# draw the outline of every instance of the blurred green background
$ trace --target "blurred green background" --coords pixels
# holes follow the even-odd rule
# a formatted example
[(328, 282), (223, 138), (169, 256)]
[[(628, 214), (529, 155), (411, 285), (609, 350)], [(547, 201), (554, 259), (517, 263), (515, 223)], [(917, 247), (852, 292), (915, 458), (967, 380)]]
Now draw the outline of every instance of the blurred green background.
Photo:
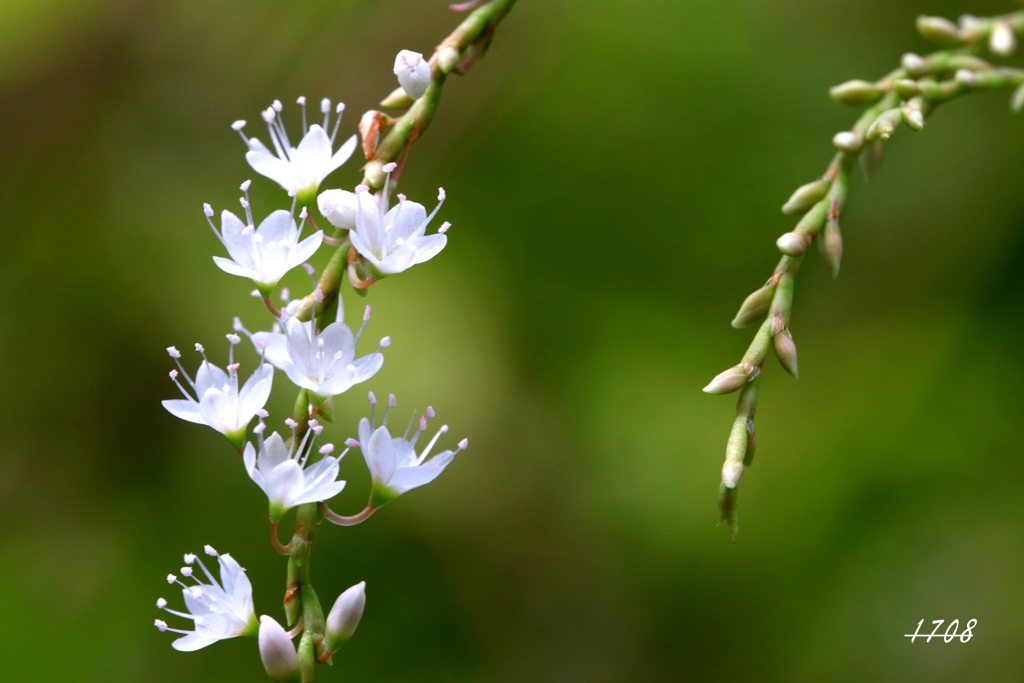
[[(342, 398), (332, 440), (353, 436), (367, 389), (399, 394), (400, 416), (429, 403), (471, 446), (438, 481), (395, 502), (357, 528), (321, 527), (312, 570), (325, 602), (359, 579), (368, 581), (368, 608), (358, 635), (318, 678), (327, 681), (1018, 681), (1024, 679), (1024, 464), (1021, 431), (1024, 329), (1024, 120), (1007, 112), (1008, 93), (975, 96), (943, 108), (920, 135), (900, 129), (877, 182), (855, 182), (844, 222), (846, 258), (837, 281), (813, 254), (800, 275), (792, 327), (801, 353), (799, 383), (769, 363), (758, 416), (758, 462), (743, 480), (738, 543), (717, 527), (716, 487), (735, 400), (700, 393), (710, 377), (738, 361), (752, 334), (728, 326), (743, 296), (766, 280), (778, 257), (772, 242), (793, 224), (778, 209), (794, 187), (821, 174), (831, 155), (830, 138), (857, 114), (828, 100), (827, 87), (850, 78), (881, 77), (904, 52), (930, 49), (912, 28), (916, 14), (1005, 13), (1013, 3), (933, 0), (647, 0), (519, 0), (488, 56), (467, 78), (450, 80), (435, 124), (411, 154), (402, 191), (431, 206), (437, 185), (449, 191), (441, 218), (455, 223), (441, 257), (373, 287), (370, 337), (393, 336), (382, 373)], [(184, 655), (151, 626), (166, 573), (207, 542), (250, 569), (258, 611), (279, 617), (285, 564), (268, 545), (265, 501), (222, 436), (171, 418), (158, 402), (175, 396), (164, 347), (203, 341), (223, 363), (222, 339), (236, 313), (255, 329), (268, 321), (246, 282), (217, 271), (209, 258), (221, 249), (204, 225), (200, 203), (236, 208), (238, 183), (253, 176), (230, 122), (257, 117), (273, 98), (343, 99), (349, 106), (343, 133), (395, 85), (390, 65), (399, 48), (428, 52), (457, 22), (440, 0), (175, 0), (3, 0), (0, 4), (0, 202), (0, 281), (9, 303), (0, 310), (0, 679), (7, 681), (265, 681), (254, 641), (237, 639)], [(970, 644), (911, 644), (904, 637), (919, 621), (979, 619)], [(349, 514), (361, 509), (369, 482), (358, 452), (342, 463), (349, 486), (333, 506)], [(252, 199), (260, 216), (287, 200), (272, 182), (255, 176)], [(294, 391), (278, 372), (271, 421), (283, 418)], [(354, 159), (324, 185), (351, 188), (360, 176)]]

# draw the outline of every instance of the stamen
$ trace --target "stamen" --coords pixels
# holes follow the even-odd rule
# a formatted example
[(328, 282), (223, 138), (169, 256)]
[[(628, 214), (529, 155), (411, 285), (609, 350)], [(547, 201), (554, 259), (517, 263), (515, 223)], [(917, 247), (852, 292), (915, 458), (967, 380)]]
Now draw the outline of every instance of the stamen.
[(214, 211), (212, 207), (209, 203), (204, 203), (203, 206), (204, 213), (207, 217), (211, 217), (214, 215)]
[(231, 345), (235, 345), (239, 344), (241, 340), (238, 334), (230, 333), (226, 335), (226, 339), (228, 340)]
[(443, 425), (434, 436), (423, 451), (417, 461), (417, 465), (422, 464), (427, 458), (440, 436), (448, 432), (448, 425)]
[(166, 578), (168, 584), (172, 584), (176, 582), (177, 580), (177, 576), (173, 574), (168, 574)]
[(386, 173), (390, 173), (394, 171), (397, 167), (397, 163), (393, 162), (383, 165), (382, 170)]
[(160, 609), (164, 609), (167, 605), (168, 604), (166, 600), (162, 597), (157, 599), (156, 606)]
[(279, 100), (275, 99), (271, 105), (274, 110), (278, 113), (282, 112), (283, 108), (282, 104)]
[(246, 193), (251, 185), (251, 180), (245, 180), (240, 186), (240, 190)]
[(283, 287), (280, 292), (280, 297), (283, 303), (287, 304), (290, 300), (290, 291), (288, 287)]
[(161, 632), (166, 632), (169, 628), (167, 623), (164, 621), (157, 618), (154, 622), (155, 627)]
[(339, 102), (336, 107), (335, 112), (336, 110), (337, 118), (335, 124), (330, 137), (332, 148), (335, 141), (336, 137), (342, 118), (342, 114), (345, 108), (344, 103)]
[(465, 438), (458, 443), (458, 448), (460, 451), (468, 448), (468, 438)]
[(428, 406), (426, 410), (426, 414), (428, 418), (432, 418), (436, 415), (435, 411), (432, 406)]
[(390, 410), (397, 405), (397, 397), (393, 394), (389, 394), (388, 401), (383, 418), (382, 422), (382, 426), (386, 426)]
[(217, 557), (218, 553), (213, 547), (207, 544), (208, 545), (204, 545), (204, 551), (208, 556)]
[(186, 566), (181, 568), (181, 573), (183, 576), (191, 578), (193, 574), (192, 566)]
[(380, 340), (380, 347), (385, 348), (389, 347), (391, 344), (391, 340), (390, 336), (386, 336)]
[(240, 136), (247, 146), (251, 149), (252, 147), (248, 139), (242, 131), (247, 122), (243, 120), (239, 120), (234, 122), (231, 126), (232, 129), (239, 133)]
[(299, 96), (296, 101), (302, 108), (302, 122), (303, 136), (305, 136), (308, 131), (307, 121), (306, 104), (306, 100), (305, 96)]
[(265, 418), (269, 417), (269, 412), (264, 409), (261, 408), (256, 411), (256, 415), (262, 419), (267, 419)]
[(216, 227), (213, 222), (212, 219), (214, 212), (210, 204), (204, 202), (204, 214), (208, 223), (218, 240), (226, 247), (226, 243), (222, 234)]
[(246, 124), (246, 120), (238, 120), (231, 124), (231, 128), (236, 131), (241, 131)]
[(402, 438), (407, 440), (408, 435), (411, 430), (413, 425), (415, 422), (416, 414), (416, 410), (414, 410), (410, 418), (410, 420), (404, 433)]
[(250, 296), (254, 297), (255, 298), (263, 298), (261, 293), (256, 289), (255, 289), (250, 292)]
[(173, 346), (169, 347), (168, 346), (166, 350), (172, 359), (179, 359), (181, 356), (180, 352)]
[(263, 434), (266, 428), (266, 424), (261, 421), (253, 430), (255, 434)]
[(326, 131), (329, 127), (329, 117), (331, 105), (331, 102), (329, 98), (323, 98), (321, 102), (321, 111), (324, 115), (324, 120), (323, 129)]
[(347, 438), (345, 441), (345, 445), (349, 448), (360, 448), (360, 443), (356, 439), (352, 438)]
[(319, 453), (324, 454), (322, 455), (327, 455), (334, 451), (334, 444), (326, 444), (319, 448)]
[(371, 414), (370, 418), (371, 428), (374, 429), (376, 428), (375, 419), (375, 413), (377, 400), (374, 393), (371, 390), (368, 394), (368, 398), (371, 409)]
[(291, 418), (287, 418), (284, 422), (289, 428), (294, 430), (298, 425), (298, 424), (295, 420)]
[(438, 229), (439, 234), (445, 234), (451, 226), (451, 223), (446, 221), (440, 226), (439, 231)]
[(193, 565), (197, 558), (196, 555), (191, 553), (186, 553), (183, 558), (186, 565)]

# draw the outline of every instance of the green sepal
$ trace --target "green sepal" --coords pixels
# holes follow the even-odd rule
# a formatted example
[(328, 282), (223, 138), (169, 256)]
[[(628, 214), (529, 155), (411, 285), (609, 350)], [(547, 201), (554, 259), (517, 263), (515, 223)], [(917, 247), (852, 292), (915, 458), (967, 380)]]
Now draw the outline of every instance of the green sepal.
[(316, 199), (318, 191), (318, 186), (314, 186), (312, 187), (307, 187), (299, 190), (296, 195), (297, 203), (298, 206), (316, 206)]
[(272, 524), (277, 524), (281, 520), (288, 509), (270, 502), (269, 507), (269, 518)]
[(244, 450), (246, 443), (247, 426), (236, 432), (226, 433), (224, 434), (229, 441), (237, 450), (242, 451)]
[(310, 404), (315, 408), (319, 409), (330, 397), (322, 396), (311, 391), (308, 391), (308, 399)]
[(400, 493), (380, 484), (375, 483), (372, 487), (369, 501), (369, 505), (375, 508), (379, 508), (399, 497)]
[(264, 283), (252, 280), (256, 287), (257, 291), (261, 294), (263, 298), (268, 299), (272, 296), (273, 291), (277, 284), (277, 282), (269, 284)]
[(334, 423), (336, 412), (333, 397), (329, 397), (317, 407), (317, 419), (330, 423)]

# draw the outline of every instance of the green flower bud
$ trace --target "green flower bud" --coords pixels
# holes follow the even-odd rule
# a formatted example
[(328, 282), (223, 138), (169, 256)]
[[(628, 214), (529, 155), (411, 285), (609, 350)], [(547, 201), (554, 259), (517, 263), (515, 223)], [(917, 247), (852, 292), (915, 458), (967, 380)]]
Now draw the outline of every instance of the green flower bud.
[(797, 350), (789, 329), (784, 329), (774, 337), (774, 345), (777, 357), (784, 369), (795, 378), (798, 378), (797, 361)]
[(901, 108), (902, 116), (903, 120), (909, 128), (915, 131), (919, 131), (923, 129), (924, 125), (924, 116), (922, 110), (914, 103), (909, 103)]
[(901, 109), (896, 108), (887, 110), (878, 116), (868, 129), (865, 137), (869, 140), (873, 140), (877, 139), (886, 140), (890, 139), (896, 128), (903, 120), (903, 114)]
[(735, 328), (739, 329), (759, 320), (767, 313), (775, 294), (776, 288), (775, 284), (768, 284), (750, 294), (743, 303), (731, 324)]
[(734, 392), (743, 387), (748, 382), (748, 376), (742, 365), (737, 365), (721, 373), (714, 378), (708, 386), (703, 389), (704, 393), (717, 394), (726, 394)]
[(381, 101), (379, 106), (386, 108), (399, 109), (409, 109), (415, 101), (408, 95), (401, 86), (390, 93), (385, 99)]
[(840, 151), (850, 154), (858, 154), (862, 148), (864, 141), (862, 136), (855, 132), (851, 131), (845, 131), (837, 133), (832, 140), (834, 146)]
[(929, 71), (928, 64), (924, 58), (914, 53), (905, 53), (901, 60), (901, 65), (904, 70), (908, 72), (908, 75), (914, 78), (918, 78), (926, 75)]
[(747, 468), (751, 465), (754, 458), (756, 447), (756, 437), (755, 424), (753, 419), (749, 419), (746, 424), (747, 434), (747, 446), (744, 458), (744, 464)]
[(778, 238), (777, 245), (780, 251), (785, 255), (794, 257), (799, 256), (805, 251), (809, 243), (806, 236), (796, 232), (788, 232)]
[(921, 89), (916, 81), (908, 79), (900, 79), (894, 82), (894, 88), (901, 99), (908, 100), (921, 94)]
[(783, 213), (787, 215), (797, 215), (805, 213), (828, 193), (831, 184), (824, 179), (820, 179), (804, 185), (797, 189), (782, 208)]
[(877, 101), (884, 95), (884, 91), (875, 84), (861, 80), (852, 80), (830, 88), (830, 96), (838, 102), (849, 105), (864, 105), (871, 104)]
[(819, 249), (824, 260), (831, 270), (834, 277), (838, 276), (842, 256), (843, 246), (841, 233), (838, 220), (833, 218), (827, 222), (823, 235), (819, 242)]
[(955, 24), (947, 19), (940, 17), (922, 16), (917, 17), (917, 28), (920, 34), (927, 39), (940, 45), (959, 45), (962, 41), (962, 36), (959, 27)]

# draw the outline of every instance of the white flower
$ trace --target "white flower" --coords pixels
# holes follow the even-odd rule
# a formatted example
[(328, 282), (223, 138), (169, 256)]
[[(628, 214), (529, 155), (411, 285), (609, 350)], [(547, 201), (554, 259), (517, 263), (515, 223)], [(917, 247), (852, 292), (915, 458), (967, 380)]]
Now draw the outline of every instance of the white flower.
[[(282, 367), (292, 382), (320, 397), (328, 397), (343, 393), (352, 386), (370, 379), (381, 368), (384, 359), (380, 349), (391, 344), (388, 337), (382, 339), (378, 350), (360, 358), (355, 358), (355, 348), (370, 317), (370, 307), (366, 308), (363, 324), (355, 335), (343, 321), (343, 306), (339, 297), (337, 320), (316, 334), (314, 321), (302, 322), (295, 317), (289, 318), (286, 323), (286, 358), (281, 359)], [(273, 341), (266, 346), (279, 346), (279, 341)]]
[(329, 455), (334, 446), (327, 444), (318, 451), (325, 457), (315, 463), (306, 467), (312, 451), (314, 439), (322, 428), (313, 421), (312, 426), (298, 446), (290, 449), (279, 434), (275, 432), (264, 441), (258, 429), (259, 447), (258, 457), (252, 444), (247, 442), (243, 456), (244, 463), (249, 476), (268, 495), (271, 521), (276, 522), (290, 509), (299, 505), (327, 500), (341, 492), (345, 485), (345, 481), (337, 481), (340, 460), (348, 450), (336, 457)]
[(400, 84), (410, 98), (418, 99), (424, 95), (431, 81), (431, 69), (428, 62), (424, 60), (422, 54), (406, 50), (402, 50), (397, 54), (394, 66), (394, 72)]
[(318, 205), (321, 213), (331, 224), (340, 229), (350, 230), (356, 226), (356, 214), (358, 206), (358, 199), (354, 193), (338, 189), (323, 191), (318, 197)]
[(273, 681), (288, 681), (297, 678), (299, 671), (299, 660), (294, 644), (285, 629), (275, 620), (271, 616), (263, 615), (260, 619), (258, 641), (261, 659), (268, 675)]
[(167, 351), (175, 361), (182, 374), (195, 393), (196, 399), (178, 381), (178, 371), (171, 370), (170, 376), (186, 398), (174, 400), (166, 400), (161, 403), (170, 413), (180, 418), (194, 423), (207, 425), (225, 435), (240, 450), (244, 443), (246, 430), (253, 417), (261, 412), (270, 395), (273, 376), (273, 366), (264, 362), (239, 389), (238, 366), (233, 360), (233, 346), (241, 341), (237, 335), (228, 335), (231, 347), (227, 372), (207, 362), (202, 345), (197, 344), (196, 348), (204, 357), (193, 381), (180, 362), (180, 352), (174, 347), (169, 347)]
[(303, 204), (310, 203), (315, 196), (321, 182), (351, 156), (356, 147), (356, 135), (351, 137), (332, 155), (333, 144), (338, 132), (344, 105), (339, 102), (335, 110), (338, 116), (331, 135), (326, 132), (330, 127), (331, 100), (324, 98), (321, 103), (321, 111), (324, 115), (323, 125), (314, 124), (307, 126), (305, 98), (300, 96), (298, 103), (302, 106), (303, 136), (297, 147), (292, 146), (284, 126), (281, 114), (283, 108), (279, 100), (261, 114), (267, 124), (274, 153), (257, 138), (248, 138), (241, 132), (245, 124), (244, 120), (235, 122), (232, 127), (239, 132), (249, 148), (245, 158), (255, 171), (276, 182)]
[[(420, 434), (427, 428), (427, 418), (435, 416), (433, 409), (428, 407), (426, 416), (420, 418), (418, 428), (411, 439), (406, 438), (413, 424), (412, 419), (402, 438), (393, 438), (386, 426), (387, 412), (380, 427), (374, 428), (372, 412), (370, 419), (364, 418), (360, 421), (358, 429), (359, 443), (372, 477), (372, 490), (369, 504), (376, 509), (408, 491), (433, 481), (453, 459), (456, 454), (468, 447), (468, 440), (464, 439), (459, 443), (457, 451), (445, 450), (428, 460), (430, 453), (440, 436), (448, 431), (447, 425), (443, 425), (420, 454), (416, 453), (415, 446)], [(396, 404), (393, 394), (389, 399), (389, 409)], [(376, 403), (371, 393), (371, 406)]]
[[(429, 216), (422, 205), (405, 199), (404, 195), (399, 195), (399, 203), (389, 210), (388, 187), (387, 181), (379, 199), (370, 193), (367, 187), (360, 185), (356, 190), (358, 206), (355, 218), (355, 227), (349, 235), (353, 247), (369, 262), (371, 269), (378, 277), (398, 273), (432, 258), (444, 248), (447, 242), (446, 231), (450, 226), (447, 222), (441, 226), (437, 234), (426, 235), (425, 230), (442, 205), (445, 198), (444, 189), (439, 190), (439, 204)], [(389, 164), (384, 168), (389, 174), (395, 165)]]
[[(229, 554), (219, 555), (220, 581), (216, 580), (200, 559), (191, 554), (186, 556), (186, 566), (179, 571), (184, 577), (192, 579), (194, 585), (186, 585), (173, 574), (167, 576), (168, 583), (181, 585), (187, 613), (167, 608), (167, 601), (160, 597), (157, 602), (157, 607), (173, 615), (192, 620), (195, 627), (194, 632), (171, 628), (163, 620), (156, 620), (155, 624), (159, 630), (179, 633), (185, 636), (174, 641), (171, 646), (180, 651), (194, 651), (220, 640), (246, 635), (255, 635), (258, 627), (253, 605), (252, 586), (242, 567)], [(204, 583), (193, 575), (194, 564), (198, 564), (210, 583)], [(216, 552), (207, 545), (207, 553), (216, 556)]]
[(249, 224), (244, 223), (232, 212), (224, 210), (221, 217), (221, 231), (217, 230), (210, 217), (214, 211), (207, 204), (204, 208), (210, 226), (227, 250), (231, 258), (213, 257), (214, 262), (225, 272), (253, 280), (264, 297), (268, 297), (275, 286), (287, 272), (305, 262), (318, 250), (322, 243), (323, 233), (319, 231), (299, 242), (307, 213), (304, 207), (301, 214), (302, 222), (297, 228), (293, 215), (289, 211), (281, 210), (274, 211), (263, 220), (258, 229), (253, 227), (252, 215), (247, 198), (242, 199)]
[(365, 582), (361, 582), (344, 591), (336, 600), (326, 619), (325, 644), (329, 651), (333, 653), (354, 634), (364, 612), (366, 600), (365, 593)]

